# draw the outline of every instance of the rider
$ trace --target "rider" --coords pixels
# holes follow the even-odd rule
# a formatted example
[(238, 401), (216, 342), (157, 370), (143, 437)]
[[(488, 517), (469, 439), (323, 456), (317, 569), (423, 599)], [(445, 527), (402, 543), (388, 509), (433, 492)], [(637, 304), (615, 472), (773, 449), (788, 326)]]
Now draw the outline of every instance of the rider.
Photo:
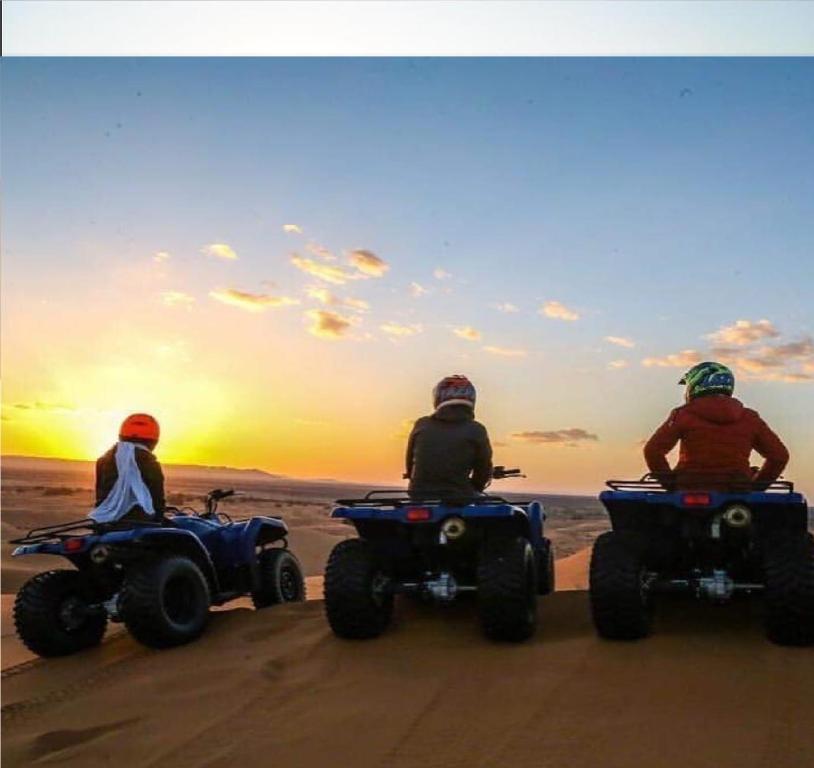
[(433, 389), (434, 414), (417, 419), (408, 440), (406, 455), (406, 477), (410, 478), (409, 487), (410, 494), (417, 497), (435, 495), (468, 498), (484, 490), (492, 478), (492, 450), (486, 428), (474, 419), (476, 392), (471, 382), (463, 374), (444, 377)]
[[(788, 451), (780, 439), (754, 410), (749, 409), (732, 396), (735, 380), (730, 368), (716, 362), (702, 362), (689, 369), (678, 383), (685, 386), (685, 404), (673, 410), (665, 423), (660, 426), (644, 447), (644, 456), (650, 471), (657, 476), (667, 474), (666, 482), (682, 488), (726, 489), (733, 482), (752, 482), (756, 488), (765, 488), (780, 476), (789, 459)], [(679, 461), (672, 472), (666, 456), (680, 440)], [(760, 470), (751, 470), (749, 460), (752, 449), (765, 458)]]
[(138, 413), (128, 416), (122, 423), (119, 432), (119, 442), (96, 461), (96, 507), (89, 515), (99, 523), (115, 522), (124, 518), (144, 521), (162, 519), (165, 510), (164, 477), (160, 464), (153, 453), (160, 434), (159, 423), (149, 414)]

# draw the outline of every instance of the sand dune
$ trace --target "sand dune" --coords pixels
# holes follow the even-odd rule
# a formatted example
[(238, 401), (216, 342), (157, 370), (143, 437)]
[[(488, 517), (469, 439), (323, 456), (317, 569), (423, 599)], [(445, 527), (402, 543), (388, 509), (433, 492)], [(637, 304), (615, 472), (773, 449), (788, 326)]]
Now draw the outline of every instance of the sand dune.
[(54, 763), (85, 768), (111, 764), (193, 766), (407, 766), (625, 768), (632, 766), (698, 768), (801, 768), (814, 760), (810, 724), (814, 711), (814, 662), (810, 651), (777, 648), (764, 641), (754, 609), (746, 602), (722, 608), (700, 604), (678, 604), (662, 615), (655, 637), (637, 644), (612, 644), (594, 638), (583, 591), (557, 594), (540, 602), (542, 629), (532, 641), (518, 646), (491, 644), (480, 636), (471, 605), (461, 604), (445, 610), (402, 603), (394, 628), (378, 640), (360, 643), (341, 641), (329, 634), (320, 601), (260, 611), (237, 610), (215, 614), (209, 631), (197, 644), (165, 652), (148, 651), (121, 634), (98, 649), (75, 657), (36, 663), (6, 675), (3, 687), (3, 757), (9, 766)]

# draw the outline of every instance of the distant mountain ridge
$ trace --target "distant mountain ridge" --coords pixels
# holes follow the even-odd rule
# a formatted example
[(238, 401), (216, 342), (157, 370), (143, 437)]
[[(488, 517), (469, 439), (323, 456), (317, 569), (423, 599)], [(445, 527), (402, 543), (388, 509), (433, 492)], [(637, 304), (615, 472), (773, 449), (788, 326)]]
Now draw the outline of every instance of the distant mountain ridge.
[[(287, 479), (295, 479), (281, 474), (276, 474), (255, 468), (239, 468), (224, 466), (188, 464), (175, 464), (170, 463), (161, 465), (166, 469), (178, 471), (198, 471), (224, 473), (239, 473), (244, 476), (250, 475), (258, 478)], [(76, 468), (83, 467), (94, 468), (95, 462), (90, 460), (68, 459), (49, 457), (39, 457), (10, 454), (5, 454), (0, 457), (0, 465), (4, 465), (9, 462), (19, 468), (25, 468), (32, 465), (47, 465), (51, 466), (60, 465), (69, 465)], [(325, 480), (329, 482), (335, 481)]]

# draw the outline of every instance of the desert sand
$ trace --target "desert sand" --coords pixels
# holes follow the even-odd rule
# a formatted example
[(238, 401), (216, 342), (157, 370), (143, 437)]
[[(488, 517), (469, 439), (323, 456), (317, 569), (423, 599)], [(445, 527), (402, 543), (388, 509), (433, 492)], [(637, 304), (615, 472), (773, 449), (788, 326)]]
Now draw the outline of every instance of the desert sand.
[(344, 642), (330, 635), (319, 600), (256, 612), (243, 609), (214, 613), (209, 632), (194, 645), (163, 652), (145, 650), (123, 633), (81, 656), (35, 663), (7, 672), (3, 684), (3, 756), (6, 766), (45, 764), (87, 767), (109, 765), (235, 766), (411, 766), (613, 768), (802, 768), (814, 762), (813, 716), (814, 660), (810, 651), (778, 648), (764, 641), (751, 605), (745, 602), (723, 608), (702, 604), (677, 604), (661, 614), (654, 637), (634, 644), (603, 643), (592, 632), (584, 591), (561, 592), (540, 601), (541, 630), (531, 641), (520, 645), (498, 645), (482, 639), (469, 603), (442, 609), (401, 602), (393, 628), (376, 641)]
[[(13, 595), (3, 594), (2, 758), (7, 766), (52, 765), (89, 767), (102, 765), (321, 768), (325, 766), (455, 768), (800, 768), (814, 764), (814, 652), (773, 646), (763, 639), (758, 604), (743, 599), (725, 607), (678, 601), (661, 606), (653, 638), (630, 644), (599, 641), (591, 628), (586, 590), (591, 539), (606, 526), (603, 515), (585, 499), (547, 498), (550, 532), (562, 557), (557, 562), (558, 593), (539, 600), (540, 630), (531, 641), (518, 645), (495, 644), (481, 637), (472, 600), (440, 608), (399, 600), (393, 627), (375, 641), (353, 642), (335, 639), (325, 622), (320, 573), (329, 548), (349, 531), (326, 518), (336, 486), (292, 483), (280, 478), (237, 476), (248, 492), (236, 505), (242, 514), (283, 514), (292, 529), (291, 543), (308, 573), (309, 602), (254, 611), (245, 600), (213, 613), (207, 634), (189, 646), (161, 652), (143, 648), (116, 626), (99, 648), (65, 659), (34, 660), (15, 638), (8, 618)], [(81, 517), (90, 494), (87, 467), (43, 471), (7, 466), (4, 459), (3, 541), (32, 525)], [(42, 560), (11, 561), (3, 544), (3, 592), (11, 593), (32, 572), (47, 567)], [(211, 474), (175, 472), (176, 493), (194, 498), (218, 484), (218, 469)]]

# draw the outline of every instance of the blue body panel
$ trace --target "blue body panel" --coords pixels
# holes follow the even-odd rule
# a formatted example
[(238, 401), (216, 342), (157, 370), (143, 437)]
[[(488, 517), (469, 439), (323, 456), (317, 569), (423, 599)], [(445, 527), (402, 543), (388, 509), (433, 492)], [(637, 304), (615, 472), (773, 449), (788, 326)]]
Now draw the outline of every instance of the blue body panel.
[(70, 551), (66, 550), (64, 541), (57, 538), (39, 543), (19, 546), (13, 552), (13, 556), (40, 554), (58, 555), (73, 558), (87, 553), (100, 543), (109, 546), (138, 546), (160, 539), (162, 543), (172, 547), (172, 540), (183, 540), (183, 544), (192, 544), (202, 550), (206, 558), (216, 569), (227, 568), (253, 562), (255, 558), (255, 548), (259, 537), (264, 536), (264, 541), (282, 538), (289, 532), (283, 520), (266, 517), (256, 517), (246, 521), (223, 523), (192, 515), (177, 515), (171, 518), (172, 526), (141, 526), (120, 530), (76, 536), (70, 538), (81, 541), (81, 547)]
[[(343, 519), (353, 522), (362, 521), (393, 522), (411, 526), (420, 526), (438, 524), (448, 517), (454, 516), (469, 519), (487, 520), (492, 519), (507, 519), (522, 517), (528, 520), (532, 545), (537, 547), (542, 541), (545, 516), (541, 502), (534, 501), (522, 506), (508, 503), (481, 505), (474, 503), (462, 506), (434, 505), (417, 503), (411, 506), (396, 505), (392, 506), (348, 506), (335, 508), (330, 515), (334, 519)], [(426, 520), (412, 521), (407, 518), (408, 510), (417, 508), (428, 509), (431, 516)]]
[[(641, 491), (608, 491), (600, 492), (599, 500), (605, 505), (622, 502), (648, 505), (669, 506), (681, 509), (706, 509), (713, 510), (736, 503), (742, 503), (752, 507), (781, 506), (798, 505), (807, 507), (806, 497), (799, 493), (779, 493), (757, 492), (738, 493), (695, 491), (663, 492)], [(685, 494), (709, 493), (710, 504), (701, 506), (684, 504)]]

